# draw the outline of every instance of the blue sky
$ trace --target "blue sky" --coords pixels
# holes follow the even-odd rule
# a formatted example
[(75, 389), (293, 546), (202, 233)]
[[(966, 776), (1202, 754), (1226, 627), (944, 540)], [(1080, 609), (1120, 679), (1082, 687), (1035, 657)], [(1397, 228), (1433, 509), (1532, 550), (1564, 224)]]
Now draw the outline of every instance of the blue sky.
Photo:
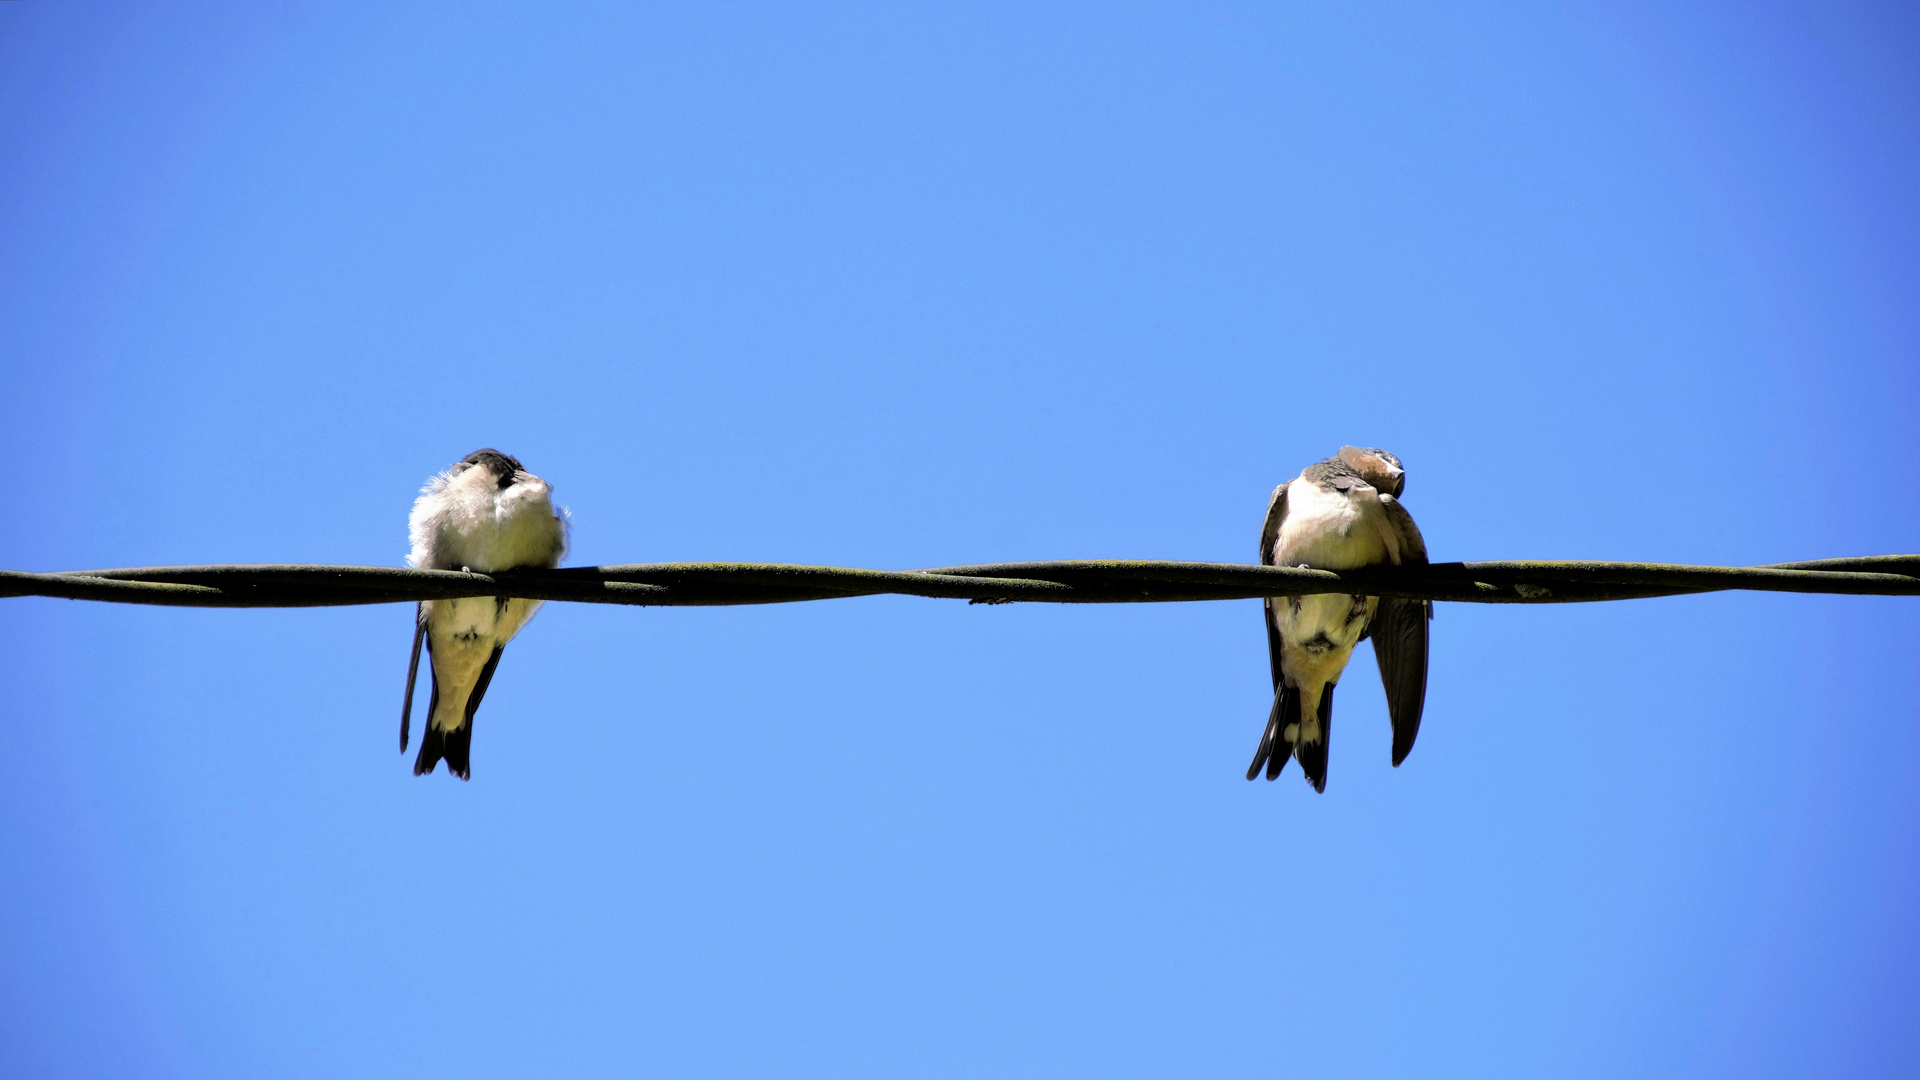
[[(1013, 559), (1119, 557), (1250, 561), (1270, 488), (1347, 442), (1390, 447), (1410, 469), (1406, 499), (1437, 559), (1590, 557), (1729, 564), (1916, 550), (1920, 330), (1920, 17), (1895, 3), (981, 6), (19, 3), (0, 4), (0, 442), (12, 478), (0, 566), (34, 570), (208, 562), (400, 563), (408, 505), (427, 476), (481, 445), (518, 454), (575, 515), (574, 564), (744, 559), (899, 568)], [(550, 605), (507, 652), (476, 726), (473, 782), (413, 777), (393, 738), (410, 628), (407, 608), (197, 612), (15, 598), (0, 610), (0, 1073), (42, 1076), (1899, 1076), (1920, 1071), (1919, 609), (1912, 600), (1734, 594), (1567, 607), (1440, 606), (1423, 738), (1398, 771), (1368, 656), (1343, 685), (1328, 790), (1242, 781), (1270, 693), (1257, 604), (984, 607), (903, 597), (712, 611)]]

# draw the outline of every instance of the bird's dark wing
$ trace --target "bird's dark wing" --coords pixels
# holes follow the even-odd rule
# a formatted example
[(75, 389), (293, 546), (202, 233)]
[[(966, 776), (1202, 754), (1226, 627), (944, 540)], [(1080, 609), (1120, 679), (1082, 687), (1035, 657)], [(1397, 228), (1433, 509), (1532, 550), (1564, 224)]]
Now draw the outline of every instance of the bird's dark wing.
[[(1269, 780), (1274, 779), (1291, 756), (1294, 747), (1283, 737), (1286, 723), (1298, 723), (1298, 696), (1287, 693), (1281, 668), (1282, 645), (1273, 598), (1264, 598), (1263, 603), (1263, 620), (1266, 627), (1274, 698), (1263, 734), (1247, 773), (1247, 780), (1253, 780), (1264, 770)], [(1262, 565), (1273, 565), (1275, 543), (1285, 516), (1287, 484), (1282, 483), (1273, 493), (1261, 534), (1259, 558)]]
[(1402, 565), (1425, 564), (1429, 561), (1424, 539), (1409, 513), (1398, 499), (1389, 494), (1380, 494), (1379, 499), (1388, 520), (1395, 532), (1400, 548)]
[(1382, 598), (1372, 624), (1372, 641), (1387, 700), (1393, 733), (1392, 764), (1398, 767), (1409, 753), (1417, 736), (1423, 710), (1427, 674), (1429, 605), (1428, 601)]
[(421, 743), (413, 769), (414, 775), (427, 775), (444, 756), (445, 736), (443, 731), (435, 726), (433, 720), (438, 711), (439, 691), (437, 672), (431, 660), (433, 650), (431, 634), (424, 639), (429, 660), (430, 698), (427, 722), (423, 726)]
[(1270, 497), (1270, 502), (1263, 526), (1260, 543), (1259, 560), (1262, 565), (1274, 565), (1274, 547), (1287, 511), (1287, 499), (1288, 483), (1283, 483), (1276, 488)]
[[(1410, 752), (1417, 736), (1423, 710), (1427, 676), (1431, 601), (1382, 597), (1369, 628), (1389, 710), (1393, 732), (1392, 764), (1398, 767)], [(1398, 541), (1402, 565), (1425, 565), (1428, 559), (1423, 537), (1404, 507), (1395, 499), (1384, 494), (1380, 500)]]
[[(1273, 491), (1261, 535), (1259, 556), (1261, 565), (1274, 565), (1276, 543), (1287, 512), (1287, 484), (1283, 483)], [(1268, 598), (1263, 601), (1263, 614), (1267, 630), (1272, 680), (1276, 690), (1282, 685), (1281, 651), (1282, 641), (1278, 627), (1274, 598)]]
[(413, 642), (405, 689), (400, 730), (400, 748), (403, 754), (409, 745), (411, 708), (414, 697), (417, 675), (423, 642), (426, 636), (426, 624), (423, 611), (416, 609), (416, 632)]
[(1297, 689), (1285, 686), (1283, 682), (1276, 689), (1267, 724), (1246, 775), (1248, 781), (1254, 780), (1264, 770), (1268, 781), (1276, 779), (1287, 762), (1294, 755), (1295, 745), (1285, 737), (1289, 725), (1297, 731), (1300, 720), (1300, 696)]

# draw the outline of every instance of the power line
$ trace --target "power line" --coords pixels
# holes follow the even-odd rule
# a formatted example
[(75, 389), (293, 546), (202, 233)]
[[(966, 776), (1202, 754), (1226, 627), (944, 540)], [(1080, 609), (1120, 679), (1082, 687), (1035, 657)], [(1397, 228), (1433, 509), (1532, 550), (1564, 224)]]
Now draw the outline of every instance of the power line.
[(169, 606), (220, 607), (338, 606), (486, 596), (645, 606), (699, 606), (781, 603), (888, 594), (960, 599), (978, 603), (1035, 602), (1074, 603), (1185, 602), (1331, 593), (1486, 603), (1552, 603), (1606, 601), (1732, 590), (1867, 595), (1920, 595), (1920, 555), (1886, 555), (1740, 567), (1581, 561), (1462, 562), (1340, 571), (1197, 562), (1091, 560), (987, 564), (904, 571), (751, 563), (679, 563), (517, 570), (488, 573), (329, 565), (207, 565), (38, 573), (0, 570), (0, 597), (32, 596)]

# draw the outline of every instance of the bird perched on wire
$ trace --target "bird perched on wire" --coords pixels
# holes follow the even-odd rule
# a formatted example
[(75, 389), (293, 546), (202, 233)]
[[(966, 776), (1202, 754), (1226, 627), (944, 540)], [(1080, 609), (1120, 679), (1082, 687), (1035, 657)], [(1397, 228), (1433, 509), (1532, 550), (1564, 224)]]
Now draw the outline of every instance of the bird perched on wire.
[[(525, 470), (519, 460), (491, 448), (474, 452), (428, 482), (410, 513), (411, 567), (488, 572), (520, 567), (556, 567), (568, 544), (568, 521), (552, 507), (549, 484)], [(474, 715), (493, 677), (504, 648), (540, 607), (540, 601), (503, 597), (428, 600), (419, 603), (400, 731), (401, 751), (408, 747), (411, 708), (423, 640), (430, 655), (431, 698), (413, 774), (427, 775), (443, 757), (451, 774), (463, 780), (470, 778), (469, 756)]]
[[(1385, 690), (1393, 732), (1392, 762), (1397, 768), (1411, 749), (1419, 728), (1425, 693), (1431, 601), (1324, 594), (1264, 599), (1274, 697), (1270, 715), (1246, 778), (1252, 781), (1264, 768), (1268, 781), (1276, 778), (1290, 757), (1295, 758), (1317, 793), (1325, 790), (1333, 692), (1356, 644), (1370, 635)], [(1346, 446), (1333, 458), (1306, 467), (1299, 477), (1275, 488), (1260, 538), (1260, 561), (1266, 565), (1346, 570), (1383, 565), (1426, 564), (1424, 538), (1399, 500), (1406, 479), (1400, 460), (1384, 450)]]

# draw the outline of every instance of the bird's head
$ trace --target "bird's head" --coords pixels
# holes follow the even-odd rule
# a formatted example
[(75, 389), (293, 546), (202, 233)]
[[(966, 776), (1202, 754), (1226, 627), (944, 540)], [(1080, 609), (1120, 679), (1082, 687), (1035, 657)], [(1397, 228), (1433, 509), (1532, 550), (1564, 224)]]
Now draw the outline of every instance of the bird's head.
[(517, 459), (494, 449), (489, 448), (479, 450), (462, 459), (455, 472), (464, 472), (467, 467), (478, 466), (485, 468), (493, 479), (497, 487), (504, 489), (512, 485), (516, 474), (523, 471), (523, 467)]
[(1404, 489), (1405, 481), (1405, 471), (1398, 458), (1383, 449), (1346, 446), (1339, 451), (1338, 458), (1378, 491), (1398, 498)]

